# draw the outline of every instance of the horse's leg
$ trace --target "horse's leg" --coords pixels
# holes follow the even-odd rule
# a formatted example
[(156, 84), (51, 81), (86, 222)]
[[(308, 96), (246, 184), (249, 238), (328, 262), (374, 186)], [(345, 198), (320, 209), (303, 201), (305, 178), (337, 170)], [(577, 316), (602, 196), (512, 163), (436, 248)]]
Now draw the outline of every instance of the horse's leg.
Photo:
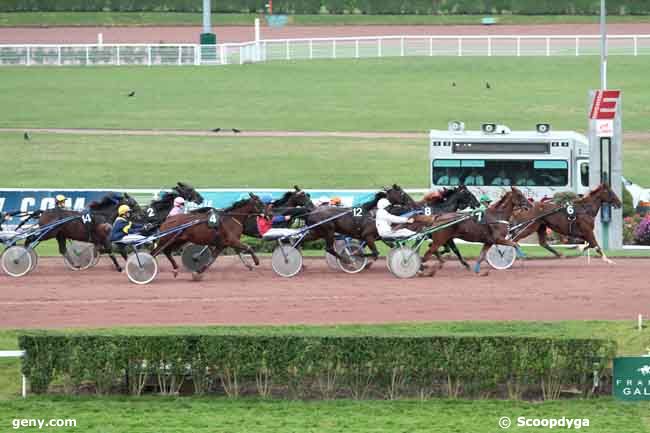
[(470, 265), (465, 260), (459, 250), (455, 244), (455, 243), (452, 237), (445, 245), (450, 248), (464, 267), (468, 270), (470, 270)]
[(163, 252), (165, 256), (171, 264), (173, 269), (172, 268), (172, 272), (175, 279), (176, 278), (178, 274), (178, 266), (174, 258), (173, 257), (173, 252), (174, 250), (170, 248), (164, 248)]
[(237, 250), (245, 252), (250, 255), (254, 262), (256, 266), (259, 266), (260, 262), (258, 257), (257, 257), (253, 248), (248, 245), (243, 243), (238, 239), (233, 239), (228, 242), (227, 245)]
[(65, 236), (61, 233), (58, 233), (56, 237), (57, 242), (59, 251), (62, 256), (66, 256), (65, 255), (67, 251), (66, 240)]
[(548, 243), (546, 230), (548, 228), (544, 225), (540, 225), (537, 230), (538, 238), (540, 246), (541, 246), (559, 258), (564, 258), (563, 254), (551, 247)]
[[(487, 253), (487, 252), (492, 245), (493, 244), (484, 244), (482, 248), (478, 258), (474, 266), (474, 270), (476, 274), (480, 274), (480, 268), (481, 264), (485, 258)], [(515, 244), (510, 246), (512, 246), (519, 247), (513, 242), (511, 241), (507, 241), (511, 243), (509, 244)]]
[(599, 255), (601, 256), (602, 260), (609, 264), (615, 264), (615, 262), (608, 258), (598, 243), (592, 231), (584, 230), (583, 233), (585, 233), (584, 239), (587, 241), (588, 245), (585, 249), (590, 248), (594, 248)]

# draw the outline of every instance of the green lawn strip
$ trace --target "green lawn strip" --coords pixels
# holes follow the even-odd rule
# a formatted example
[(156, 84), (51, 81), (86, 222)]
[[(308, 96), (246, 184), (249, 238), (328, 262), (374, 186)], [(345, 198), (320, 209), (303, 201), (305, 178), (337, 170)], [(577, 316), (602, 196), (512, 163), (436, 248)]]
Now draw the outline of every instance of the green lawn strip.
[[(0, 26), (156, 26), (183, 25), (200, 26), (202, 21), (202, 13), (166, 12), (12, 12), (10, 13), (0, 13)], [(425, 25), (479, 25), (484, 15), (376, 15), (350, 14), (340, 15), (320, 14), (318, 15), (289, 15), (288, 25)], [(598, 16), (552, 15), (494, 15), (500, 25), (571, 24), (598, 23)], [(258, 14), (226, 14), (212, 13), (212, 21), (218, 38), (219, 32), (218, 26), (231, 25), (252, 25), (254, 19), (262, 16)], [(609, 23), (639, 23), (650, 22), (650, 16), (629, 15), (625, 16), (611, 15), (607, 18)], [(266, 21), (262, 19), (262, 26)]]
[[(650, 406), (647, 402), (633, 404), (618, 402), (608, 398), (589, 400), (558, 401), (539, 403), (485, 400), (371, 401), (300, 401), (243, 399), (232, 401), (222, 398), (170, 398), (158, 397), (124, 398), (70, 397), (31, 397), (26, 400), (17, 399), (0, 403), (0, 421), (9, 428), (14, 418), (63, 419), (76, 419), (77, 428), (56, 428), (62, 432), (84, 431), (90, 433), (136, 432), (140, 433), (253, 432), (259, 433), (294, 432), (333, 433), (338, 432), (362, 433), (369, 432), (491, 432), (500, 431), (497, 423), (500, 417), (509, 416), (516, 425), (517, 417), (589, 419), (589, 427), (582, 429), (603, 433), (634, 433), (647, 431), (641, 418)], [(542, 428), (531, 429), (513, 426), (509, 431), (547, 431)], [(38, 429), (22, 429), (33, 432)]]
[[(10, 156), (12, 162), (3, 167), (1, 188), (163, 188), (183, 179), (200, 188), (288, 188), (296, 183), (304, 188), (361, 189), (378, 189), (387, 184), (397, 183), (406, 188), (427, 188), (429, 184), (428, 139), (424, 133), (422, 139), (364, 139), (360, 138), (308, 137), (239, 137), (233, 136), (195, 137), (162, 136), (70, 135), (34, 133), (30, 141), (25, 141), (21, 133), (0, 133), (0, 154)], [(626, 140), (624, 144), (624, 175), (640, 185), (650, 185), (650, 172), (645, 168), (648, 161), (647, 144), (642, 140)]]
[[(3, 102), (0, 106), (0, 127), (115, 128), (168, 128), (187, 129), (238, 128), (243, 130), (376, 131), (427, 131), (432, 128), (446, 129), (449, 119), (464, 120), (469, 129), (478, 129), (482, 122), (492, 120), (505, 123), (513, 129), (532, 130), (537, 122), (546, 121), (555, 129), (584, 130), (587, 125), (587, 90), (599, 86), (598, 57), (534, 57), (516, 58), (500, 57), (454, 57), (438, 58), (420, 57), (348, 60), (282, 61), (222, 68), (196, 67), (112, 67), (90, 68), (71, 67), (43, 69), (29, 66), (3, 69), (0, 86)], [(650, 67), (650, 56), (611, 56), (608, 66), (609, 87), (623, 89), (625, 101), (625, 130), (645, 132), (650, 111), (650, 89), (640, 71)], [(126, 97), (131, 90), (136, 90), (136, 97)]]

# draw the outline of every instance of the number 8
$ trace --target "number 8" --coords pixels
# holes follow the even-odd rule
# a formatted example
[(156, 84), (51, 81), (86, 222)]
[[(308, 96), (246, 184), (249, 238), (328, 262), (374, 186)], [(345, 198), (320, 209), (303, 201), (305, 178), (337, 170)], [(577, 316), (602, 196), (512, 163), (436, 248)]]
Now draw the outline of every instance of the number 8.
[(430, 207), (425, 207), (424, 210), (424, 214), (427, 216), (431, 216), (432, 212)]

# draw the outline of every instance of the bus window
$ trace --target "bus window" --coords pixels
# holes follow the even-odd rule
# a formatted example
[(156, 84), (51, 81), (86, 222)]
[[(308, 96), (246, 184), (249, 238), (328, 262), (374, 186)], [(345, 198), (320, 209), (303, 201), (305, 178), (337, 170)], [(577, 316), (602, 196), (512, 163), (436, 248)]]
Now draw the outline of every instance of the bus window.
[(432, 181), (434, 185), (447, 186), (454, 186), (461, 183), (470, 186), (542, 186), (551, 187), (566, 186), (568, 182), (568, 162), (563, 160), (475, 160), (441, 159), (433, 161), (432, 174)]
[(582, 187), (588, 188), (589, 186), (589, 161), (585, 161), (580, 163), (580, 182)]

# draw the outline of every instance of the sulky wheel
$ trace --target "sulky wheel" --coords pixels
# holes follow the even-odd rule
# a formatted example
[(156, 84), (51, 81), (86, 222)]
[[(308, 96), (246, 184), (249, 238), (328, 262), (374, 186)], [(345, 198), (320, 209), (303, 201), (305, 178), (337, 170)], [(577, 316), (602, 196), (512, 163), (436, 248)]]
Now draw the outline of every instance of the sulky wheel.
[(272, 267), (276, 274), (285, 277), (291, 277), (297, 274), (302, 269), (303, 259), (301, 252), (296, 248), (290, 245), (278, 245), (274, 250), (272, 256)]
[(183, 248), (182, 257), (182, 262), (185, 268), (191, 272), (195, 273), (209, 265), (213, 261), (212, 253), (208, 247), (194, 244), (188, 244)]
[(36, 269), (38, 265), (39, 259), (38, 253), (32, 248), (28, 248), (28, 251), (31, 257), (32, 262), (29, 271), (29, 273), (33, 272)]
[(148, 253), (144, 252), (139, 252), (129, 255), (126, 265), (126, 272), (130, 281), (136, 284), (142, 285), (150, 283), (156, 276), (158, 272), (158, 265), (156, 259)]
[(498, 245), (496, 244), (491, 246), (486, 255), (486, 258), (491, 267), (498, 270), (502, 270), (510, 268), (514, 263), (517, 257), (516, 250), (514, 247), (506, 245)]
[(5, 250), (0, 259), (3, 271), (8, 275), (12, 277), (21, 277), (29, 273), (33, 265), (32, 253), (31, 255), (30, 250), (22, 246), (15, 245)]
[[(335, 256), (327, 252), (325, 252), (326, 263), (330, 269), (335, 270), (341, 270), (338, 264), (337, 259)], [(337, 239), (334, 243), (334, 250), (339, 254), (345, 247), (345, 241), (341, 239)]]
[(421, 268), (421, 259), (418, 252), (407, 246), (403, 246), (392, 250), (389, 260), (390, 262), (389, 268), (394, 275), (399, 278), (413, 278)]
[(364, 249), (359, 241), (355, 239), (351, 239), (339, 253), (343, 260), (337, 258), (337, 262), (343, 272), (354, 274), (362, 271), (366, 266), (368, 262), (368, 258), (365, 256)]
[(91, 267), (95, 263), (96, 255), (95, 245), (85, 242), (71, 241), (66, 248), (66, 254), (63, 255), (65, 265), (69, 269), (74, 271), (85, 270)]

